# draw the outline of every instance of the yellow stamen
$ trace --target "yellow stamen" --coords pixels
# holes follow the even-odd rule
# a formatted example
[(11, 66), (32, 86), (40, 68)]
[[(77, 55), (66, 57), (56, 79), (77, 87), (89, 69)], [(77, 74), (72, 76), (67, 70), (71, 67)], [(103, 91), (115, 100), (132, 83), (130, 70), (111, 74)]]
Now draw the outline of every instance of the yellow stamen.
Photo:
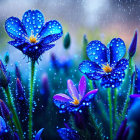
[(112, 71), (112, 68), (108, 65), (110, 64), (104, 65), (103, 63), (103, 68), (102, 68), (106, 74), (107, 73), (108, 73)]
[(30, 43), (36, 43), (37, 42), (36, 35), (34, 38), (34, 35), (31, 35), (29, 39)]
[(25, 37), (26, 39), (30, 41), (30, 43), (37, 43), (37, 38), (38, 34), (37, 33), (35, 37), (32, 30), (31, 33), (31, 34), (29, 38), (27, 37)]
[(73, 100), (72, 104), (77, 105), (80, 103), (78, 99), (75, 97), (73, 97), (74, 101)]

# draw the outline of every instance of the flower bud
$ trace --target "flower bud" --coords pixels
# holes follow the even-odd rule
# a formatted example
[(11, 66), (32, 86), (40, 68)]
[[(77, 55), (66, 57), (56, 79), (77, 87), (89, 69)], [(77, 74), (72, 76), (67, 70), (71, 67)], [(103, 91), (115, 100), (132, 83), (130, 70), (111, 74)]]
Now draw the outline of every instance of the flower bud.
[(83, 47), (82, 45), (83, 49), (83, 55), (84, 59), (88, 59), (86, 52), (86, 48), (88, 44), (88, 41), (86, 35), (84, 35), (83, 38)]
[(21, 76), (19, 68), (17, 64), (15, 64), (15, 71), (17, 78), (19, 78), (21, 81)]
[(42, 86), (40, 93), (41, 93), (42, 104), (45, 106), (47, 106), (48, 100), (50, 93), (48, 81), (48, 76), (44, 73), (42, 76), (42, 80), (41, 85), (42, 83), (41, 87)]
[(6, 64), (10, 63), (9, 62), (9, 54), (10, 53), (6, 52), (4, 58)]
[(133, 57), (136, 51), (137, 43), (137, 38), (138, 32), (136, 30), (132, 41), (128, 51), (129, 53), (129, 57)]
[(11, 117), (10, 112), (8, 108), (4, 102), (4, 101), (0, 99), (0, 105), (1, 111), (3, 118), (6, 118), (4, 119), (9, 120)]
[(0, 87), (7, 88), (7, 87), (9, 83), (9, 75), (8, 77), (6, 69), (1, 60), (0, 61)]
[(64, 38), (64, 42), (63, 42), (65, 50), (66, 48), (67, 50), (70, 46), (71, 42), (70, 34), (67, 32)]
[(51, 59), (52, 67), (57, 71), (61, 70), (60, 69), (60, 64), (56, 57), (56, 56), (53, 52), (51, 55)]

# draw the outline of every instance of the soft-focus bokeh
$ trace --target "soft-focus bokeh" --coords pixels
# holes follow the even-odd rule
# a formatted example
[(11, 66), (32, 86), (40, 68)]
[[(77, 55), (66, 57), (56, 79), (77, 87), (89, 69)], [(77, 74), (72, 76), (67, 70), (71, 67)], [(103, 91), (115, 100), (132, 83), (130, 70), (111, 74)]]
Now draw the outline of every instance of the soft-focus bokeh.
[[(23, 60), (23, 56), (20, 51), (16, 50), (11, 46), (7, 44), (10, 39), (4, 30), (4, 23), (7, 18), (11, 16), (19, 17), (21, 19), (24, 12), (29, 9), (38, 9), (42, 11), (45, 17), (46, 21), (53, 19), (57, 19), (63, 25), (64, 33), (69, 31), (72, 38), (72, 43), (71, 48), (69, 51), (70, 56), (74, 57), (79, 56), (79, 51), (81, 51), (81, 45), (83, 34), (86, 34), (89, 41), (99, 39), (106, 43), (113, 37), (121, 37), (126, 43), (127, 47), (129, 46), (135, 30), (140, 28), (140, 0), (0, 0), (0, 55), (3, 56), (6, 51), (11, 51), (10, 55), (11, 59), (10, 63), (13, 64), (14, 61), (18, 61), (22, 63), (26, 61)], [(56, 47), (52, 49), (49, 53), (57, 50), (57, 55), (60, 56), (65, 55), (64, 51), (61, 44), (62, 40), (58, 40), (56, 46)], [(49, 57), (48, 59), (49, 54), (45, 53), (42, 57), (44, 61), (39, 64), (47, 64)], [(136, 61), (138, 65), (139, 57), (138, 55), (139, 51), (139, 46), (138, 48), (136, 57)]]

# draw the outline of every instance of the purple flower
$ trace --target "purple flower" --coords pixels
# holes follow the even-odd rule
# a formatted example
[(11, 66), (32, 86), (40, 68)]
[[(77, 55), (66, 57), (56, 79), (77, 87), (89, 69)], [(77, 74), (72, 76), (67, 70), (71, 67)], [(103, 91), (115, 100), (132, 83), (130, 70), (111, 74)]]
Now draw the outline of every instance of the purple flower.
[(84, 76), (82, 76), (79, 83), (78, 90), (76, 88), (73, 82), (71, 81), (73, 80), (68, 80), (67, 83), (68, 91), (70, 96), (67, 95), (62, 93), (54, 95), (54, 97), (53, 97), (55, 105), (61, 109), (60, 113), (67, 111), (71, 112), (75, 111), (79, 111), (83, 106), (89, 106), (91, 102), (91, 100), (95, 95), (97, 93), (98, 89), (93, 90), (85, 94), (86, 90), (86, 80)]

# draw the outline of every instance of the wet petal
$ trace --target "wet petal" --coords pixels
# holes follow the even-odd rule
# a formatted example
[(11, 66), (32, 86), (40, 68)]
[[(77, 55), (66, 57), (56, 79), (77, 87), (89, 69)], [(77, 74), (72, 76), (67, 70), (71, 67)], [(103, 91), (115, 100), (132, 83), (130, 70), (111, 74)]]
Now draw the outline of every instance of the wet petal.
[(140, 94), (132, 94), (134, 95), (130, 95), (130, 98), (140, 98)]
[(35, 137), (35, 140), (40, 140), (41, 139), (41, 135), (44, 129), (43, 127), (42, 129), (40, 129), (37, 133)]
[(8, 43), (13, 46), (16, 47), (17, 47), (24, 44), (26, 42), (23, 40), (21, 40), (17, 39), (19, 40), (9, 41)]
[(91, 80), (98, 80), (102, 78), (102, 76), (104, 75), (99, 72), (95, 72), (93, 73), (87, 73), (86, 76)]
[(115, 69), (119, 69), (117, 68), (124, 70), (128, 67), (128, 60), (124, 58), (124, 59), (119, 60), (116, 65), (115, 68)]
[(44, 24), (44, 17), (40, 11), (36, 10), (29, 10), (24, 13), (22, 21), (24, 26), (25, 26), (26, 31), (28, 35), (29, 38), (32, 34), (35, 36), (40, 32)]
[(57, 100), (54, 99), (53, 101), (55, 105), (59, 108), (60, 113), (67, 112), (65, 111), (70, 111), (71, 105), (71, 103), (66, 101), (65, 103), (65, 101)]
[(100, 66), (94, 62), (86, 60), (87, 61), (83, 61), (79, 66), (79, 70), (83, 73), (86, 74), (87, 77), (92, 80), (95, 79), (96, 79), (96, 80), (101, 78), (103, 73), (104, 73)]
[(126, 47), (124, 41), (122, 39), (118, 38), (114, 38), (114, 40), (113, 38), (109, 44), (110, 56), (110, 64), (113, 65), (119, 61), (122, 57), (124, 57), (126, 51)]
[(79, 98), (78, 92), (72, 80), (67, 80), (67, 86), (69, 93), (72, 98), (76, 97), (78, 100)]
[(135, 82), (134, 93), (136, 94), (140, 94), (140, 70), (136, 67), (135, 66), (136, 76)]
[(79, 140), (80, 138), (77, 132), (77, 131), (71, 129), (65, 128), (61, 128), (57, 130), (60, 136), (63, 140)]
[(110, 73), (103, 74), (105, 75), (102, 77), (101, 85), (107, 88), (112, 87), (110, 88), (115, 88), (119, 86), (120, 86), (120, 85), (122, 82), (125, 76), (125, 74), (124, 70), (120, 69), (115, 69), (117, 70), (114, 70)]
[(61, 93), (59, 94), (57, 94), (53, 96), (54, 101), (55, 100), (58, 100), (64, 102), (68, 102), (72, 100), (70, 97), (65, 94)]
[(60, 38), (58, 35), (59, 34), (53, 34), (55, 35), (51, 35), (44, 37), (46, 38), (43, 38), (41, 42), (45, 45), (55, 41)]
[(3, 118), (0, 116), (0, 133), (1, 135), (4, 131), (5, 133), (6, 128), (6, 124)]
[(108, 62), (107, 57), (107, 50), (106, 46), (99, 41), (97, 40), (93, 41), (91, 41), (88, 45), (86, 51), (87, 49), (87, 54), (90, 60), (97, 63), (98, 65), (102, 66), (102, 64), (104, 64)]
[[(38, 44), (34, 45), (31, 46), (31, 45), (26, 46), (26, 44), (22, 50), (22, 52), (32, 59), (33, 61), (37, 61), (40, 56), (46, 51), (54, 47), (55, 45), (54, 44), (46, 45), (41, 44)], [(20, 47), (19, 48), (20, 50)]]
[(82, 76), (80, 80), (78, 88), (79, 92), (79, 96), (81, 99), (84, 95), (86, 91), (86, 81), (85, 76)]
[(85, 95), (82, 100), (83, 101), (90, 101), (90, 99), (91, 99), (95, 96), (98, 91), (98, 89), (97, 89), (90, 91), (86, 94)]
[(11, 17), (7, 19), (5, 23), (5, 27), (6, 31), (11, 38), (16, 39), (21, 39), (25, 40), (26, 32), (24, 29), (24, 28), (21, 22), (18, 18), (14, 17)]
[(52, 20), (48, 22), (46, 22), (46, 23), (39, 34), (40, 37), (43, 38), (47, 36), (56, 34), (55, 39), (56, 37), (56, 40), (60, 38), (63, 34), (62, 28), (61, 24), (57, 21), (56, 20)]

